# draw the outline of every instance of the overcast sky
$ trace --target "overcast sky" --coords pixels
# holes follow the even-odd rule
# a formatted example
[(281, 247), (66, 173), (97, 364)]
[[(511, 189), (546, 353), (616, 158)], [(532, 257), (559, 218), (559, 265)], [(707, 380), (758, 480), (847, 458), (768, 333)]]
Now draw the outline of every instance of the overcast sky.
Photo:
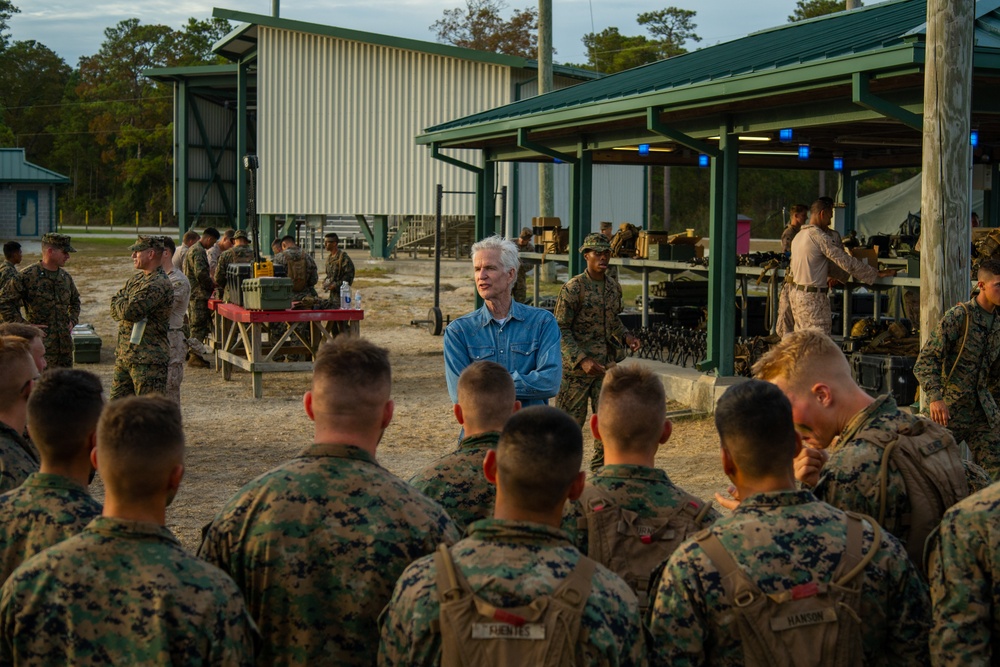
[[(57, 52), (72, 66), (76, 66), (79, 57), (96, 53), (103, 41), (103, 30), (127, 18), (137, 17), (144, 23), (181, 27), (188, 17), (208, 18), (216, 6), (261, 14), (271, 14), (271, 0), (66, 0), (13, 0), (21, 11), (10, 22), (13, 40), (37, 40)], [(280, 17), (434, 42), (434, 35), (428, 28), (446, 9), (465, 5), (463, 0), (281, 0)], [(625, 35), (645, 34), (645, 30), (634, 22), (637, 14), (671, 5), (639, 0), (553, 0), (555, 63), (582, 63), (587, 60), (581, 40), (585, 33), (615, 26)], [(698, 11), (695, 20), (702, 42), (688, 45), (689, 49), (731, 40), (755, 31), (785, 23), (795, 4), (795, 0), (673, 0), (672, 5)], [(530, 4), (516, 0), (507, 0), (508, 8), (524, 8)]]

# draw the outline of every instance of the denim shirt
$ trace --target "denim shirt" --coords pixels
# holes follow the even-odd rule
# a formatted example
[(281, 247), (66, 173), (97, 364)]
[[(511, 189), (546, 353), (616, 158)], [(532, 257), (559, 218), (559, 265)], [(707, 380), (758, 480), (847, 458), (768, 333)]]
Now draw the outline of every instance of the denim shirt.
[(562, 364), (560, 344), (561, 334), (554, 316), (546, 310), (512, 302), (509, 317), (503, 325), (499, 325), (493, 318), (486, 305), (451, 322), (444, 331), (444, 356), (447, 386), (451, 401), (456, 404), (458, 378), (465, 367), (475, 361), (484, 360), (498, 363), (510, 372), (515, 384), (516, 398), (525, 406), (544, 404), (559, 391), (562, 374)]

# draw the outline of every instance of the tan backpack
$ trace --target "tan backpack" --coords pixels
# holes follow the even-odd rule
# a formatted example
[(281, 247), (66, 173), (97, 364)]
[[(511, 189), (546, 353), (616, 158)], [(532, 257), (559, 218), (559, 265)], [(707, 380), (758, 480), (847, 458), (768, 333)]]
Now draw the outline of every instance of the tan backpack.
[(905, 546), (911, 560), (926, 574), (927, 568), (924, 554), (927, 537), (935, 530), (946, 510), (969, 495), (969, 484), (966, 469), (953, 436), (947, 429), (924, 417), (918, 417), (914, 423), (895, 434), (876, 429), (862, 430), (856, 436), (884, 449), (879, 477), (878, 521), (881, 525), (885, 520), (889, 466), (895, 467), (903, 477), (910, 506), (910, 513), (904, 517)]
[(621, 576), (637, 595), (641, 614), (645, 614), (650, 602), (648, 588), (655, 568), (668, 558), (687, 537), (703, 529), (704, 520), (711, 507), (711, 503), (706, 503), (684, 492), (680, 506), (652, 518), (639, 518), (638, 514), (618, 506), (598, 488), (588, 484), (578, 501), (584, 513), (578, 521), (578, 529), (588, 529), (588, 556)]
[(518, 665), (545, 667), (569, 667), (575, 664), (580, 642), (582, 614), (589, 598), (596, 563), (583, 555), (574, 569), (551, 595), (537, 599), (527, 606), (504, 609), (497, 608), (474, 594), (464, 576), (454, 564), (447, 545), (440, 545), (435, 555), (438, 595), (440, 602), (439, 627), (442, 639), (441, 667), (480, 667)]
[(296, 256), (291, 256), (286, 253), (286, 267), (287, 275), (292, 281), (292, 288), (294, 293), (304, 292), (307, 288), (308, 270), (307, 261), (304, 255), (300, 253)]
[(860, 603), (864, 580), (863, 571), (879, 550), (881, 530), (873, 519), (869, 519), (874, 531), (872, 547), (862, 556), (863, 515), (847, 513), (847, 540), (840, 561), (829, 582), (812, 581), (785, 591), (765, 595), (739, 566), (717, 537), (708, 528), (694, 537), (719, 572), (727, 600), (735, 617), (746, 667), (780, 667), (807, 666), (854, 667), (863, 663)]

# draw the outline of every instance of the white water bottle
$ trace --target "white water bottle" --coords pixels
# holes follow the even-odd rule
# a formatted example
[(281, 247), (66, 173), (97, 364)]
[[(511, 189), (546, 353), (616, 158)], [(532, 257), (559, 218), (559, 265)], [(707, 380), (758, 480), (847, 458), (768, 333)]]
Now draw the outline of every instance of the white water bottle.
[(356, 311), (361, 309), (361, 295), (359, 290), (356, 290), (354, 296), (354, 302), (353, 307)]
[(351, 309), (351, 291), (350, 286), (345, 280), (340, 287), (340, 299), (341, 303), (340, 305), (341, 309)]
[(133, 326), (130, 339), (130, 343), (136, 345), (142, 344), (141, 343), (147, 323), (146, 317), (133, 323)]

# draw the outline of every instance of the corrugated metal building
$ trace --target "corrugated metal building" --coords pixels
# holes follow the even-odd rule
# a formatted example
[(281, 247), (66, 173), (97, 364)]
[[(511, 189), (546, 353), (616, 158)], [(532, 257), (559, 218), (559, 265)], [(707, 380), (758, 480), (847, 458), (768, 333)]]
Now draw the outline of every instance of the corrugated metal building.
[[(414, 138), (427, 127), (535, 95), (537, 64), (528, 59), (216, 8), (214, 16), (244, 23), (215, 46), (216, 51), (237, 63), (226, 67), (158, 69), (148, 73), (156, 79), (174, 82), (177, 96), (177, 207), (182, 227), (190, 226), (198, 216), (223, 215), (245, 225), (243, 170), (236, 167), (242, 154), (255, 151), (261, 160), (257, 178), (257, 210), (265, 220), (295, 216), (360, 215), (378, 218), (435, 214), (437, 183), (449, 191), (475, 191), (475, 175), (432, 158), (428, 147), (416, 145)], [(642, 220), (644, 172), (639, 168), (606, 172), (607, 183), (595, 188), (595, 220)], [(534, 165), (498, 170), (495, 187), (519, 183), (509, 189), (507, 217), (511, 229), (528, 223), (537, 212), (537, 173)], [(558, 90), (595, 77), (592, 72), (557, 66), (553, 83)], [(442, 211), (447, 215), (473, 215), (475, 208), (473, 197), (447, 196)], [(568, 180), (557, 178), (557, 208), (569, 199)], [(448, 156), (473, 163), (479, 156), (479, 151), (450, 152)], [(246, 123), (233, 125), (241, 106), (247, 110)], [(629, 197), (608, 198), (599, 192), (629, 193)], [(227, 81), (206, 80), (223, 75)]]
[(70, 178), (28, 162), (23, 148), (0, 148), (0, 239), (27, 238), (38, 238), (56, 228), (56, 199), (55, 186), (70, 182)]

